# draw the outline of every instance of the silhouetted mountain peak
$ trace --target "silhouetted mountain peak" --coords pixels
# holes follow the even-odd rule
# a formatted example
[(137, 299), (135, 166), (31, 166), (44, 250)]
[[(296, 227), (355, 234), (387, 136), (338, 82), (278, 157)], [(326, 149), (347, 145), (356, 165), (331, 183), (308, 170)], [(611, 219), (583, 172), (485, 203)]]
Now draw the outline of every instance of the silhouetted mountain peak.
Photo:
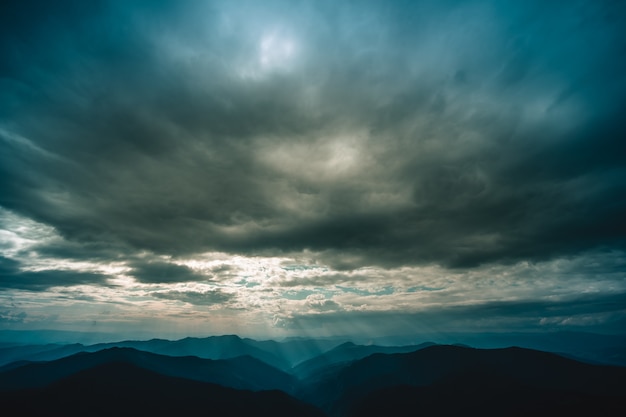
[(209, 339), (226, 341), (230, 341), (239, 342), (244, 340), (237, 335), (232, 334), (230, 335), (210, 336), (205, 339)]
[(294, 382), (293, 377), (251, 356), (221, 360), (202, 359), (195, 356), (185, 356), (173, 357), (146, 352), (126, 347), (112, 347), (91, 353), (79, 353), (53, 361), (26, 365), (0, 374), (0, 389), (12, 389), (41, 387), (78, 372), (111, 362), (124, 362), (165, 375), (218, 384), (239, 389), (263, 390), (268, 389), (279, 389), (289, 393), (293, 390)]
[(356, 344), (350, 341), (348, 341), (337, 346), (333, 349), (331, 350), (336, 350), (347, 349), (352, 348), (357, 346)]

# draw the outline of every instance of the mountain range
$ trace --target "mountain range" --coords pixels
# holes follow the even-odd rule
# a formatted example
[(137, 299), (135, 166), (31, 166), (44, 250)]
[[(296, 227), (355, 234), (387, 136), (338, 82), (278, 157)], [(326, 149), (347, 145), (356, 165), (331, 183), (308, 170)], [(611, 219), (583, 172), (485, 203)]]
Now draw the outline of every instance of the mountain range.
[[(12, 415), (210, 415), (214, 416), (265, 415), (331, 416), (335, 417), (469, 415), (554, 415), (575, 414), (581, 410), (591, 415), (626, 415), (626, 367), (590, 364), (552, 353), (516, 347), (493, 349), (478, 349), (461, 345), (438, 345), (430, 342), (403, 346), (362, 345), (300, 339), (283, 342), (265, 341), (260, 342), (235, 336), (201, 339), (188, 338), (173, 342), (156, 339), (93, 345), (64, 345), (26, 346), (23, 355), (32, 358), (67, 354), (61, 358), (35, 361), (21, 358), (0, 368), (0, 398), (6, 410), (15, 410)], [(227, 359), (208, 359), (184, 354), (198, 351), (206, 356), (223, 356)], [(19, 346), (4, 346), (5, 359), (10, 350)], [(72, 352), (82, 346), (85, 350), (78, 353)]]
[[(365, 411), (353, 415), (371, 415), (372, 402), (392, 404), (391, 399), (430, 397), (429, 391), (435, 391), (444, 401), (431, 407), (431, 413), (464, 403), (456, 401), (458, 395), (462, 397), (470, 390), (475, 394), (471, 397), (484, 404), (483, 409), (499, 402), (503, 389), (525, 388), (536, 395), (528, 395), (529, 399), (541, 398), (542, 400), (533, 401), (550, 407), (559, 405), (550, 403), (551, 393), (570, 393), (573, 398), (593, 402), (599, 399), (623, 405), (626, 398), (626, 368), (586, 364), (550, 353), (520, 348), (492, 349), (477, 349), (459, 346), (435, 345), (411, 353), (387, 354), (374, 354), (354, 362), (332, 367), (325, 372), (318, 373), (301, 382), (302, 391), (297, 393), (298, 397), (319, 406), (332, 415), (352, 415), (357, 410)], [(508, 414), (500, 409), (500, 415)]]
[(78, 353), (55, 361), (26, 363), (22, 366), (12, 368), (0, 373), (0, 390), (6, 390), (43, 387), (73, 374), (105, 364), (119, 362), (126, 363), (164, 375), (217, 384), (237, 389), (260, 390), (270, 390), (275, 389), (290, 393), (295, 387), (295, 379), (290, 375), (249, 356), (242, 356), (232, 359), (216, 360), (204, 359), (193, 356), (175, 357), (150, 353), (130, 348), (120, 348), (114, 347), (91, 353)]

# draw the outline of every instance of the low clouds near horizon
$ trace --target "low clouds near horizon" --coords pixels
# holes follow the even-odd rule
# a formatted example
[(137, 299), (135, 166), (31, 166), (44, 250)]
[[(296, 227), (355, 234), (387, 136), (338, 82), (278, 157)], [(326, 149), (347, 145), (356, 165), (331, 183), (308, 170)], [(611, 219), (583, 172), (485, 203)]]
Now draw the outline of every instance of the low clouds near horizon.
[[(103, 275), (113, 277), (106, 285), (123, 285), (119, 273), (143, 285), (174, 285), (147, 298), (205, 305), (240, 302), (214, 285), (248, 278), (231, 263), (221, 273), (193, 266), (190, 260), (213, 252), (251, 258), (305, 258), (344, 277), (371, 267), (386, 271), (437, 267), (452, 275), (476, 270), (588, 257), (623, 259), (626, 243), (626, 128), (622, 119), (626, 111), (626, 7), (611, 1), (513, 2), (478, 0), (466, 2), (446, 1), (389, 2), (117, 1), (6, 2), (0, 10), (0, 202), (6, 216), (49, 228), (44, 237), (18, 238), (15, 220), (5, 233), (2, 288), (43, 289), (56, 285), (104, 284)], [(55, 277), (54, 259), (73, 264), (77, 271)], [(329, 296), (301, 306), (324, 306), (341, 315)], [(175, 286), (204, 281), (206, 288), (185, 290)], [(606, 265), (610, 274), (619, 272), (621, 260)], [(329, 277), (311, 274), (300, 279), (320, 282)]]

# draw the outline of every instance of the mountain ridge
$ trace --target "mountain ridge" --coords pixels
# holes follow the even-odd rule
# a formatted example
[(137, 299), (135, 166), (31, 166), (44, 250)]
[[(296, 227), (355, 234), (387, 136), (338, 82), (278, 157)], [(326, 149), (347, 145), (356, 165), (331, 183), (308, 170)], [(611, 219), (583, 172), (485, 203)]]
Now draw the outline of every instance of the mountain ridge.
[(206, 415), (228, 417), (257, 414), (281, 417), (290, 417), (296, 415), (306, 417), (324, 417), (323, 413), (312, 405), (304, 403), (279, 390), (255, 391), (241, 390), (210, 383), (169, 376), (154, 372), (129, 363), (113, 361), (85, 369), (56, 381), (44, 387), (25, 389), (9, 392), (0, 392), (0, 397), (4, 411), (22, 416), (112, 416), (124, 416), (149, 415), (153, 417), (179, 415), (200, 415), (204, 409)]
[(479, 349), (445, 345), (435, 345), (414, 352), (389, 354), (377, 353), (357, 361), (341, 366), (303, 382), (304, 391), (298, 392), (298, 397), (317, 405), (331, 414), (340, 415), (373, 392), (402, 385), (417, 387), (432, 386), (456, 375), (483, 375), (485, 379), (509, 379), (525, 386), (529, 386), (540, 392), (551, 389), (578, 392), (591, 395), (606, 395), (619, 398), (626, 390), (626, 368), (592, 365), (572, 360), (550, 353), (516, 347), (500, 349)]
[(265, 389), (279, 389), (286, 392), (292, 391), (296, 382), (291, 376), (252, 357), (233, 358), (220, 360), (203, 359), (194, 356), (176, 357), (161, 355), (129, 348), (114, 347), (96, 352), (82, 352), (50, 362), (32, 363), (0, 373), (0, 390), (31, 388), (41, 387), (80, 371), (105, 363), (113, 361), (126, 362), (161, 374), (217, 384), (238, 389), (260, 390)]

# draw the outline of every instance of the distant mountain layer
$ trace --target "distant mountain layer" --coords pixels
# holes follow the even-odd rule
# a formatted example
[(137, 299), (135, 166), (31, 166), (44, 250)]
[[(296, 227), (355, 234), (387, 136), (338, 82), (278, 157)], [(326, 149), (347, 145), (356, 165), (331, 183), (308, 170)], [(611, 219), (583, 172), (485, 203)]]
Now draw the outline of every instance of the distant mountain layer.
[(126, 362), (111, 361), (72, 374), (42, 388), (0, 393), (3, 414), (19, 416), (108, 416), (211, 416), (234, 417), (244, 416), (307, 417), (322, 417), (323, 413), (312, 406), (301, 402), (280, 391), (265, 391), (257, 392), (238, 390), (208, 383), (162, 375)]
[(130, 341), (93, 345), (89, 347), (89, 351), (99, 350), (110, 347), (128, 347), (159, 354), (173, 356), (196, 356), (208, 359), (227, 359), (245, 355), (251, 356), (277, 368), (285, 370), (291, 367), (289, 363), (281, 357), (277, 356), (270, 352), (257, 348), (239, 337), (234, 335), (227, 335), (223, 336), (215, 336), (203, 338), (194, 338), (190, 337), (174, 341), (155, 339), (147, 341)]
[(43, 387), (79, 372), (101, 365), (114, 362), (125, 362), (164, 375), (217, 384), (238, 389), (259, 390), (277, 389), (286, 392), (293, 392), (295, 384), (293, 377), (254, 358), (247, 356), (224, 360), (212, 360), (195, 357), (174, 357), (150, 353), (128, 348), (112, 348), (93, 353), (80, 353), (51, 362), (33, 363), (0, 372), (0, 390), (10, 390)]
[(376, 353), (384, 353), (388, 354), (413, 352), (436, 344), (429, 342), (423, 343), (419, 345), (399, 346), (356, 345), (350, 342), (346, 342), (329, 351), (301, 363), (293, 368), (293, 373), (300, 378), (305, 378), (329, 366), (361, 359)]
[[(389, 341), (384, 341), (383, 346), (374, 344), (356, 345), (337, 339), (319, 339), (295, 338), (278, 341), (269, 340), (259, 341), (234, 335), (226, 335), (200, 338), (191, 337), (178, 340), (153, 339), (149, 340), (133, 340), (85, 345), (77, 343), (71, 344), (56, 344), (28, 345), (13, 343), (0, 344), (0, 369), (7, 364), (18, 361), (50, 361), (81, 352), (93, 352), (112, 347), (127, 347), (149, 352), (171, 356), (196, 356), (207, 359), (227, 359), (239, 356), (251, 356), (281, 370), (294, 373), (300, 377), (306, 377), (328, 366), (365, 357), (373, 353), (398, 353), (416, 350), (428, 344), (412, 344), (388, 346)], [(445, 342), (451, 344), (462, 342), (473, 347), (492, 348), (514, 346), (559, 353), (564, 356), (590, 363), (601, 363), (626, 366), (626, 336), (613, 336), (582, 333), (560, 332), (541, 334), (512, 333), (502, 334), (460, 334), (449, 336)]]
[(90, 345), (75, 344), (15, 345), (0, 347), (0, 367), (15, 361), (51, 361), (81, 352), (94, 352), (113, 347), (131, 348), (148, 352), (171, 356), (195, 356), (207, 359), (228, 359), (240, 356), (251, 356), (281, 370), (289, 370), (294, 364), (314, 357), (337, 345), (336, 342), (322, 340), (308, 339), (277, 342), (271, 340), (265, 341), (258, 341), (251, 339), (243, 339), (234, 335), (225, 335), (202, 338), (186, 338), (173, 341), (161, 339), (153, 339), (145, 341), (136, 341), (132, 340)]

